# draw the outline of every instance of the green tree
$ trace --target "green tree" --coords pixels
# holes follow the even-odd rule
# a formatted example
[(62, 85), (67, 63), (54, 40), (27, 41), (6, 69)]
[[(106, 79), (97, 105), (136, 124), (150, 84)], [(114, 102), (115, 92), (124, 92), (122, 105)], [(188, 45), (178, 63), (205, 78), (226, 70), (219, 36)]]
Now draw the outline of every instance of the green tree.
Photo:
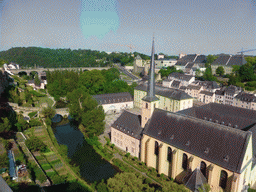
[(206, 63), (209, 64), (214, 63), (212, 62), (218, 58), (218, 56), (215, 56), (210, 54), (206, 57)]
[(241, 79), (242, 82), (247, 81), (252, 81), (256, 79), (256, 77), (254, 73), (253, 66), (251, 64), (247, 63), (248, 64), (242, 65), (239, 69), (239, 75)]
[(35, 85), (39, 86), (41, 83), (41, 82), (37, 74), (35, 76), (34, 83), (35, 81)]
[(223, 76), (225, 72), (224, 67), (223, 66), (219, 66), (216, 70), (216, 74), (220, 75), (218, 76)]
[(104, 123), (105, 115), (102, 106), (98, 106), (98, 104), (96, 100), (91, 97), (88, 93), (85, 88), (81, 88), (76, 90), (75, 90), (67, 96), (67, 97), (69, 101), (69, 111), (71, 116), (80, 124), (79, 129), (80, 127), (81, 132), (88, 136), (99, 135), (104, 129)]
[(10, 131), (12, 126), (8, 118), (6, 117), (4, 118), (2, 118), (3, 123), (0, 123), (0, 132), (5, 132)]
[(44, 117), (44, 118), (48, 118), (52, 119), (56, 113), (56, 110), (53, 108), (49, 106), (44, 108), (43, 107), (42, 113)]
[(215, 78), (212, 74), (212, 70), (210, 65), (209, 67), (207, 67), (203, 75), (204, 80), (211, 81), (216, 81), (216, 76)]
[(15, 124), (16, 126), (18, 131), (21, 132), (29, 128), (29, 125), (27, 121), (23, 119), (23, 116), (19, 117), (18, 117), (17, 121), (19, 121)]
[(131, 173), (123, 172), (124, 173), (119, 173), (114, 176), (113, 178), (109, 178), (107, 181), (107, 187), (109, 192), (113, 192), (130, 191), (155, 191), (153, 187), (152, 189), (148, 184), (143, 184), (143, 180), (142, 176), (136, 176), (135, 173)]
[(38, 138), (34, 136), (31, 137), (25, 141), (26, 146), (32, 151), (32, 152), (37, 151), (45, 152), (47, 150), (47, 146)]

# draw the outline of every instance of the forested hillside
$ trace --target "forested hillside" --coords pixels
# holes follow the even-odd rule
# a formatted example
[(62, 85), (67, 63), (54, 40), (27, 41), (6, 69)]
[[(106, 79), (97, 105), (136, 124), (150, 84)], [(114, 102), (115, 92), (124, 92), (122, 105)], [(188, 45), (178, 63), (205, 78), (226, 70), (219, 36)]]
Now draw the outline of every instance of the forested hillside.
[[(55, 49), (35, 47), (15, 47), (17, 48), (12, 48), (6, 51), (0, 52), (0, 60), (4, 60), (7, 63), (14, 62), (18, 64), (23, 68), (27, 67), (31, 67), (38, 66), (46, 68), (72, 67), (83, 67), (108, 66), (114, 63), (121, 63), (121, 65), (131, 65), (134, 60), (130, 53), (115, 53), (107, 54), (106, 52), (102, 52), (93, 50), (77, 49), (79, 50), (63, 49)], [(149, 59), (150, 57), (146, 55), (140, 54), (142, 58)], [(138, 55), (140, 53), (135, 52), (134, 56)]]

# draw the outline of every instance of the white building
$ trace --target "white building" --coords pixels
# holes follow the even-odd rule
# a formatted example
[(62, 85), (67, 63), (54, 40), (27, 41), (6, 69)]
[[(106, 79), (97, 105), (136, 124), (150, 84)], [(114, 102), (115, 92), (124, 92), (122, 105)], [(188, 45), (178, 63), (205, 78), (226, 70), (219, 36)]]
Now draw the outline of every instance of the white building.
[(113, 93), (109, 94), (93, 95), (92, 97), (97, 100), (98, 103), (103, 107), (105, 114), (118, 113), (120, 113), (122, 110), (130, 108), (133, 108), (133, 99), (130, 93), (126, 92), (121, 92), (123, 93)]

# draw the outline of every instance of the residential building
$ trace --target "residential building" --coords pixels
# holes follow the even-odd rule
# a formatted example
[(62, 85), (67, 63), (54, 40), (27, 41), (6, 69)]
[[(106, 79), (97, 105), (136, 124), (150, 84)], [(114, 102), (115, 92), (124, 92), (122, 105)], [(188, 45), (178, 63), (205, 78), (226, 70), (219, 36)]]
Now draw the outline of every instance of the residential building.
[(243, 90), (242, 88), (231, 85), (229, 86), (228, 87), (224, 89), (224, 104), (231, 105), (233, 105), (234, 101), (234, 97), (240, 92)]
[(240, 66), (246, 64), (246, 60), (245, 60), (243, 55), (229, 55), (221, 54), (211, 65), (213, 75), (214, 74), (216, 74), (216, 69), (220, 66), (222, 66), (224, 68), (225, 74), (228, 74), (232, 73), (232, 66), (234, 65), (238, 65)]
[(185, 89), (185, 92), (189, 95), (194, 98), (198, 98), (200, 91), (204, 90), (203, 89), (203, 86), (197, 85), (193, 85), (192, 84), (188, 85)]
[(256, 110), (256, 96), (254, 94), (244, 93), (246, 92), (241, 92), (239, 93), (234, 98), (233, 106), (234, 104), (234, 106), (248, 109)]
[(198, 100), (202, 102), (207, 104), (210, 103), (214, 103), (215, 99), (215, 94), (214, 92), (206, 91), (200, 91), (198, 95)]
[(111, 126), (111, 143), (115, 144), (115, 146), (131, 154), (131, 155), (139, 158), (140, 154), (140, 142), (142, 129), (141, 126), (141, 115), (131, 113), (131, 112), (125, 110), (120, 116)]
[(123, 93), (115, 93), (107, 94), (93, 95), (92, 97), (97, 100), (98, 103), (103, 107), (105, 114), (119, 113), (123, 110), (126, 109), (133, 108), (133, 99), (130, 93), (126, 92), (121, 92)]

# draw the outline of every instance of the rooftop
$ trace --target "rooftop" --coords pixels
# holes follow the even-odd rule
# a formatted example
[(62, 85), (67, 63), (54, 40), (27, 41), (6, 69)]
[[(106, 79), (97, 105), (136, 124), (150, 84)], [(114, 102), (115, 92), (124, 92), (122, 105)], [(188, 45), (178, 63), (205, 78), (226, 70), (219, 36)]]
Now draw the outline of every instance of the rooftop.
[(93, 95), (92, 97), (97, 100), (98, 103), (102, 105), (102, 104), (119, 103), (124, 102), (128, 102), (133, 101), (133, 99), (130, 93), (126, 92), (123, 92), (119, 93), (113, 93), (107, 94)]
[(141, 127), (141, 115), (135, 114), (125, 110), (120, 116), (112, 125), (112, 127), (128, 135), (137, 139), (140, 139), (141, 137), (142, 128)]
[[(156, 84), (155, 89), (155, 91), (156, 95), (160, 95), (166, 97), (177, 100), (188, 99), (192, 99), (192, 97), (188, 95), (188, 94), (183, 91), (171, 88), (164, 87), (158, 86)], [(141, 84), (136, 87), (135, 86), (135, 90), (138, 90), (147, 91), (147, 86), (149, 85), (145, 84)]]
[(251, 135), (251, 132), (247, 132), (243, 131), (219, 124), (188, 116), (183, 114), (177, 113), (168, 112), (160, 109), (155, 109), (152, 116), (143, 133), (164, 142), (183, 150), (189, 153), (193, 154), (213, 163), (223, 167), (229, 170), (240, 173), (243, 156), (245, 152), (248, 139)]

